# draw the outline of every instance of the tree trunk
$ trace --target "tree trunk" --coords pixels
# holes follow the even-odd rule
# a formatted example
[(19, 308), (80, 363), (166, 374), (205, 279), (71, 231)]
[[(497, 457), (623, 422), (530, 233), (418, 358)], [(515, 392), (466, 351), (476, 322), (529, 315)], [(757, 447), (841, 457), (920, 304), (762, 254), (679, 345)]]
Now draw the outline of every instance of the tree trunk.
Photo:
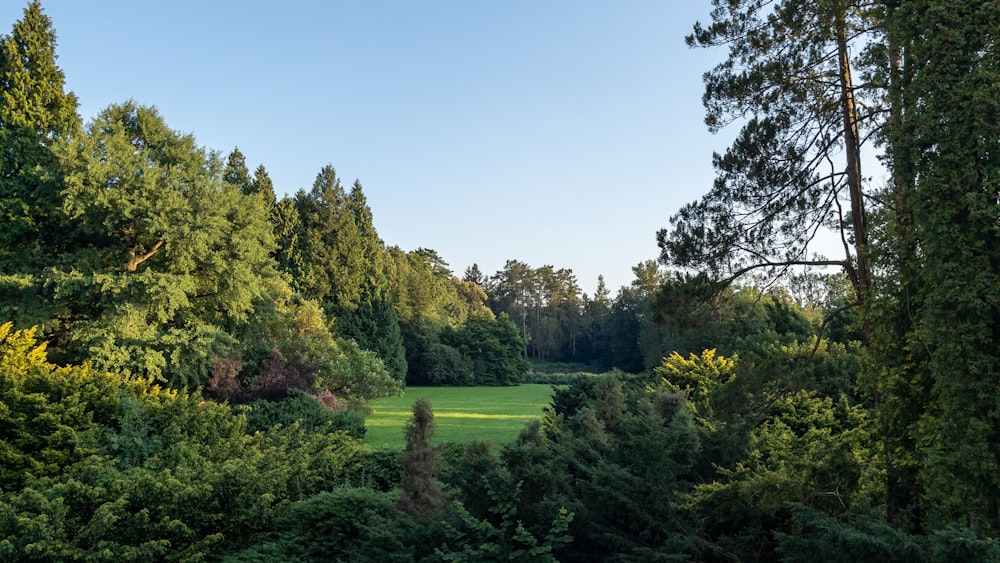
[(870, 308), (872, 292), (867, 220), (863, 198), (862, 185), (859, 131), (857, 109), (852, 80), (850, 57), (848, 49), (846, 23), (842, 11), (837, 16), (837, 45), (841, 94), (840, 103), (843, 120), (843, 130), (844, 146), (847, 163), (846, 172), (851, 209), (851, 214), (857, 263), (856, 268), (855, 291), (862, 309), (863, 327), (862, 332), (863, 344), (867, 346), (871, 338)]

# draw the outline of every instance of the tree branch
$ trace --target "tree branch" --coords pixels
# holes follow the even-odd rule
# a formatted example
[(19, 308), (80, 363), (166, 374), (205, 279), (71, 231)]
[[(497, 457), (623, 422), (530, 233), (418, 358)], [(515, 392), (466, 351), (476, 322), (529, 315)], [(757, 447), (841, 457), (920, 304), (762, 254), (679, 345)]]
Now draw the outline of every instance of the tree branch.
[(846, 260), (797, 260), (775, 261), (766, 260), (762, 262), (744, 267), (732, 273), (724, 282), (728, 284), (745, 274), (756, 269), (771, 267), (810, 266), (832, 266), (847, 267), (848, 263)]
[(133, 247), (129, 250), (130, 259), (127, 263), (125, 269), (129, 272), (135, 272), (138, 266), (150, 258), (158, 252), (165, 243), (164, 239), (159, 239), (152, 247), (149, 251), (140, 256), (136, 256), (137, 246)]

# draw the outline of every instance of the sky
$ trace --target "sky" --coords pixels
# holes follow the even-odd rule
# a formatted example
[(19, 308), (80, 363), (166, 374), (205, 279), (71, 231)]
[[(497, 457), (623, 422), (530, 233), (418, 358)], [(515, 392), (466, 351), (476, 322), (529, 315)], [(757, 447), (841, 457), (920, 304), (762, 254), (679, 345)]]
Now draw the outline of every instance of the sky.
[[(683, 42), (695, 21), (708, 22), (709, 0), (503, 0), (288, 0), (281, 2), (179, 0), (152, 2), (117, 0), (41, 0), (56, 32), (58, 61), (85, 123), (110, 104), (130, 100), (157, 107), (170, 128), (194, 135), (198, 144), (226, 155), (238, 146), (251, 170), (263, 163), (280, 195), (309, 189), (322, 166), (333, 164), (346, 187), (360, 180), (382, 240), (405, 250), (434, 248), (459, 277), (473, 263), (490, 276), (511, 259), (573, 270), (582, 290), (592, 295), (601, 274), (612, 294), (633, 280), (633, 266), (658, 257), (655, 234), (682, 205), (707, 193), (713, 180), (712, 153), (724, 151), (735, 132), (711, 135), (703, 123), (701, 75), (724, 58), (725, 52), (690, 48)], [(28, 0), (0, 2), (0, 33), (8, 34)]]

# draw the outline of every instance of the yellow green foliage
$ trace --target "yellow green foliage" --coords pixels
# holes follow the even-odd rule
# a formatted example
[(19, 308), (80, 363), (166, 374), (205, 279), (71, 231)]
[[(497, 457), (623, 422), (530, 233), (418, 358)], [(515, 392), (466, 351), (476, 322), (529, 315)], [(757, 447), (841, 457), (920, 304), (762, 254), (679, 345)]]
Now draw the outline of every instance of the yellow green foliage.
[(84, 366), (60, 367), (49, 363), (35, 329), (17, 330), (9, 323), (0, 326), (0, 505), (0, 560), (71, 560), (99, 556), (111, 560), (175, 560), (204, 558), (208, 553), (249, 542), (269, 530), (273, 521), (298, 501), (358, 477), (366, 446), (330, 426), (306, 429), (298, 422), (251, 432), (246, 417), (226, 405), (204, 400), (198, 393), (180, 392)]
[(700, 356), (692, 353), (687, 360), (675, 351), (669, 357), (665, 358), (660, 366), (654, 369), (655, 373), (661, 377), (661, 383), (664, 388), (670, 391), (683, 393), (687, 398), (693, 411), (700, 417), (711, 417), (711, 408), (710, 401), (717, 388), (731, 381), (735, 377), (737, 357), (728, 358), (717, 354), (715, 349), (707, 349)]

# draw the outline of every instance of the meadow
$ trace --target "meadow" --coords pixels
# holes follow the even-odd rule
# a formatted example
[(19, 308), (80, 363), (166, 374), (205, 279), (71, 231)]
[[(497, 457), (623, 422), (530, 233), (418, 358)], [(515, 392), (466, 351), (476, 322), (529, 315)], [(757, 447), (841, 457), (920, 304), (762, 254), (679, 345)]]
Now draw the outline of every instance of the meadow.
[(377, 448), (403, 448), (405, 444), (403, 429), (412, 414), (412, 404), (419, 398), (425, 398), (431, 403), (436, 428), (434, 443), (449, 442), (490, 441), (496, 448), (514, 441), (524, 425), (533, 419), (540, 418), (545, 407), (550, 404), (553, 392), (552, 386), (545, 384), (524, 384), (517, 386), (491, 387), (407, 387), (404, 395), (375, 401), (370, 406), (372, 413), (366, 417), (366, 442)]

